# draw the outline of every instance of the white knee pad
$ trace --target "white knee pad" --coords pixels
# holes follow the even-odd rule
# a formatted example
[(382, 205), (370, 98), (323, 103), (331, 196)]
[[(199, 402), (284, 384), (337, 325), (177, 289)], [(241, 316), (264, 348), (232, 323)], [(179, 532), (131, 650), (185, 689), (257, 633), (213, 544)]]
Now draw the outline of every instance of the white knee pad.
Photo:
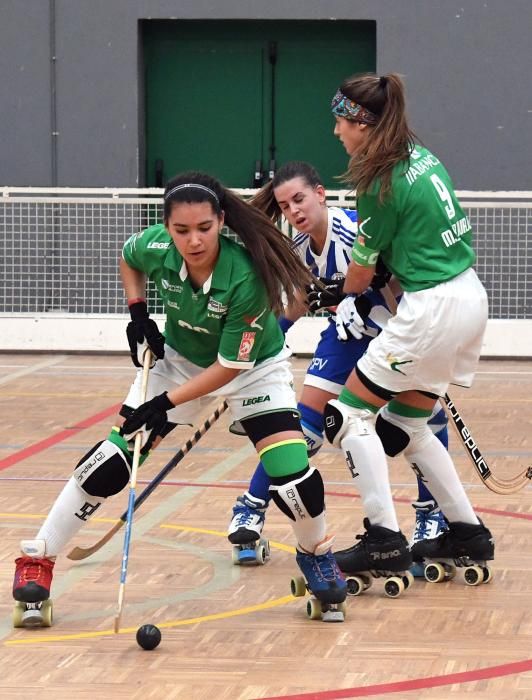
[(385, 405), (378, 413), (376, 425), (376, 431), (383, 444), (386, 454), (392, 458), (404, 452), (405, 457), (425, 447), (428, 442), (432, 439), (433, 433), (429, 426), (427, 417), (406, 417), (390, 411)]
[(341, 441), (348, 431), (352, 435), (362, 436), (366, 435), (375, 434), (375, 416), (370, 410), (352, 407), (336, 399), (332, 399), (327, 403), (324, 413), (324, 428), (326, 437), (331, 444), (337, 447), (341, 447)]

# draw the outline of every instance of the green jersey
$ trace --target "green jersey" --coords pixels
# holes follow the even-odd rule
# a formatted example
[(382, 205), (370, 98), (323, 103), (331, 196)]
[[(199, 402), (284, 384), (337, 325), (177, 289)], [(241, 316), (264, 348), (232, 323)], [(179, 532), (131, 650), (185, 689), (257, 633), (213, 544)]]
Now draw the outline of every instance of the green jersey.
[(246, 369), (280, 352), (284, 344), (283, 334), (270, 307), (265, 287), (255, 270), (251, 259), (245, 248), (224, 236), (220, 236), (220, 253), (213, 272), (200, 289), (195, 289), (191, 284), (185, 262), (175, 247), (171, 238), (163, 224), (157, 224), (130, 237), (123, 247), (123, 258), (130, 267), (142, 271), (156, 286), (166, 312), (165, 337), (168, 344), (192, 363), (204, 368), (218, 360), (223, 366), (240, 369)]
[(433, 287), (455, 277), (473, 265), (476, 257), (471, 245), (472, 233), (471, 226), (455, 195), (450, 177), (441, 162), (425, 148), (416, 145), (408, 161), (397, 164), (392, 172), (391, 191), (382, 204), (379, 199), (380, 182), (376, 183), (370, 190), (357, 198), (358, 220), (358, 236), (353, 248), (352, 257), (355, 262), (363, 266), (374, 265), (379, 254), (391, 272), (397, 277), (405, 291), (416, 291)]

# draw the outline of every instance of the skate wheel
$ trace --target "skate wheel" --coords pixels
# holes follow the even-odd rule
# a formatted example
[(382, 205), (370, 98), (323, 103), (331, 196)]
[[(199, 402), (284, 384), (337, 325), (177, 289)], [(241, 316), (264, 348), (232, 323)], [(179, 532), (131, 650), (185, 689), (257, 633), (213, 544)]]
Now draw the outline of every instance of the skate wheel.
[(293, 577), (290, 584), (292, 595), (295, 597), (300, 597), (304, 596), (307, 590), (306, 586), (306, 582), (303, 576)]
[(492, 580), (493, 576), (493, 572), (490, 567), (486, 566), (484, 566), (483, 568), (482, 566), (483, 576), (483, 583), (488, 583)]
[(238, 565), (240, 564), (239, 555), (239, 551), (240, 551), (238, 546), (233, 546), (232, 551), (232, 561), (233, 565)]
[(347, 606), (346, 601), (340, 602), (342, 603), (337, 604), (337, 608), (339, 612), (341, 612), (344, 616), (345, 619), (347, 611)]
[(399, 596), (403, 593), (405, 589), (405, 585), (402, 578), (398, 576), (392, 576), (385, 581), (384, 588), (385, 595), (388, 597), (395, 598)]
[(323, 611), (322, 612), (322, 607), (321, 602), (314, 598), (310, 598), (307, 602), (306, 612), (308, 617), (313, 620), (321, 620)]
[(267, 540), (260, 540), (260, 544), (261, 544), (264, 546), (266, 555), (266, 558), (269, 558), (271, 554), (270, 545), (269, 541)]
[(408, 571), (402, 576), (402, 580), (404, 585), (405, 590), (409, 588), (412, 584), (414, 582), (414, 578), (413, 574), (409, 571)]
[(371, 578), (367, 578), (360, 576), (355, 576), (346, 578), (347, 594), (353, 596), (358, 596), (366, 590), (371, 587)]
[(438, 563), (431, 563), (426, 566), (424, 572), (424, 576), (427, 581), (433, 583), (437, 583), (442, 581), (445, 577), (445, 570), (442, 564)]
[(466, 584), (470, 586), (475, 586), (479, 585), (484, 582), (484, 575), (483, 568), (475, 565), (476, 566), (470, 566), (465, 568), (464, 573), (464, 579)]
[(261, 565), (264, 565), (266, 561), (267, 556), (266, 555), (266, 551), (265, 547), (261, 544), (260, 544), (256, 547), (255, 551), (255, 555), (257, 563)]
[(23, 622), (23, 613), (25, 612), (26, 608), (24, 604), (25, 603), (17, 602), (16, 601), (12, 616), (13, 628), (20, 628), (24, 627)]
[(42, 619), (42, 627), (51, 627), (53, 620), (53, 607), (51, 599), (43, 602), (41, 609)]

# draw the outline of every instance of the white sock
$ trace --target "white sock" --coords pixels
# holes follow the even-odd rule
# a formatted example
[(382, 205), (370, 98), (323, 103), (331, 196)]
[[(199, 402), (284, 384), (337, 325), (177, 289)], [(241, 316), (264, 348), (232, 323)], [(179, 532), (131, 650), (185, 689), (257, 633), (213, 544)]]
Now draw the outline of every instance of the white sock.
[(426, 480), (428, 488), (436, 499), (440, 508), (448, 520), (452, 522), (462, 522), (472, 524), (478, 524), (479, 522), (456, 471), (454, 464), (447, 450), (435, 436), (431, 435), (430, 439), (425, 440), (422, 445), (413, 452), (408, 452), (407, 458), (411, 463), (415, 464), (416, 468)]
[(46, 542), (46, 557), (55, 557), (93, 514), (105, 499), (90, 496), (78, 486), (75, 480), (71, 477), (58, 497), (52, 507), (36, 538)]
[(372, 524), (388, 528), (394, 531), (400, 531), (392, 498), (389, 479), (387, 459), (379, 437), (374, 433), (363, 435), (352, 435), (348, 433), (341, 441), (341, 447), (345, 454), (347, 463), (356, 487), (360, 493), (366, 514)]
[(309, 553), (314, 553), (318, 545), (326, 539), (326, 530), (325, 513), (323, 512), (319, 515), (312, 518), (298, 519), (295, 521), (291, 521), (294, 533), (298, 544), (301, 549)]

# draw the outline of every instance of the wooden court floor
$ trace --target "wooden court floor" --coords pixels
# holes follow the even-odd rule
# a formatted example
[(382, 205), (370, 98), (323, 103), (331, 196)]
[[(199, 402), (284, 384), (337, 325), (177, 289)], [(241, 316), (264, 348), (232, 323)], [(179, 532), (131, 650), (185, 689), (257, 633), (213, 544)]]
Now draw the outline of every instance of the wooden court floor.
[[(234, 499), (242, 492), (257, 462), (246, 440), (230, 434), (225, 414), (141, 508), (135, 519), (121, 632), (113, 636), (124, 531), (88, 560), (74, 564), (63, 556), (57, 561), (53, 591), (55, 622), (51, 629), (15, 630), (11, 627), (13, 563), (20, 539), (32, 538), (75, 464), (86, 449), (105, 436), (133, 375), (127, 356), (42, 355), (4, 354), (0, 356), (0, 586), (0, 699), (5, 700), (109, 700), (249, 700), (259, 698), (321, 699), (361, 697), (440, 700), (449, 698), (532, 699), (532, 487), (512, 496), (497, 496), (480, 483), (453, 434), (450, 449), (475, 507), (497, 538), (494, 581), (471, 589), (459, 579), (437, 585), (418, 581), (399, 599), (384, 598), (381, 580), (362, 596), (348, 599), (347, 620), (342, 624), (328, 624), (306, 618), (304, 600), (290, 597), (290, 577), (296, 573), (291, 529), (273, 505), (269, 510), (264, 534), (271, 540), (272, 556), (264, 567), (234, 567), (225, 533)], [(472, 390), (455, 389), (451, 394), (495, 474), (507, 478), (532, 462), (531, 414), (532, 362), (483, 361)], [(340, 454), (328, 446), (314, 459), (326, 481), (328, 522), (338, 547), (350, 545), (361, 528), (362, 511)], [(414, 476), (401, 458), (389, 466), (401, 526), (409, 537), (413, 523)], [(106, 505), (72, 542), (87, 547), (103, 536), (127, 507), (126, 490)], [(140, 472), (137, 494), (171, 457), (190, 432), (184, 428), (173, 434)], [(163, 635), (161, 646), (149, 653), (136, 646), (135, 629), (147, 622), (159, 625)], [(296, 383), (299, 389), (308, 359), (294, 359)]]

